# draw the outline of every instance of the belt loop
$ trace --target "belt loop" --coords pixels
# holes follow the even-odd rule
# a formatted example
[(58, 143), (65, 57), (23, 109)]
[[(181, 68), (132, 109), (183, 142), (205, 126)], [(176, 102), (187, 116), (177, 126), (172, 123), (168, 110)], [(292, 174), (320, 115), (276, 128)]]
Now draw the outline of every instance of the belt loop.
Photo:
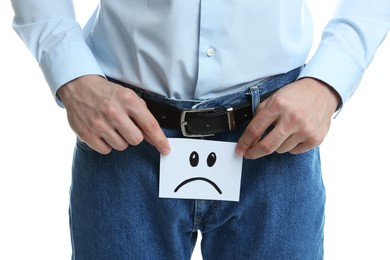
[(231, 131), (235, 129), (236, 127), (235, 118), (234, 109), (231, 107), (229, 107), (226, 109), (227, 113), (228, 123), (229, 131)]
[(252, 112), (254, 116), (256, 109), (260, 102), (260, 93), (259, 86), (255, 85), (255, 86), (250, 87), (250, 91), (252, 106)]

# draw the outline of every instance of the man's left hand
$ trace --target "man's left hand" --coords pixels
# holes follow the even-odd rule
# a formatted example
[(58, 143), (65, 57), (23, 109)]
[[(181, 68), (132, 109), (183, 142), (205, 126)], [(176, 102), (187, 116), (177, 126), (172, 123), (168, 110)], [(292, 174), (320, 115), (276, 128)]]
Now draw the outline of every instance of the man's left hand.
[[(303, 78), (282, 88), (260, 104), (257, 108), (254, 116), (239, 140), (236, 149), (236, 153), (248, 159), (256, 159), (270, 154), (275, 152), (296, 154), (305, 152), (321, 144), (325, 137), (330, 127), (332, 117), (340, 101), (339, 95), (330, 87), (324, 83), (313, 78)], [(271, 126), (272, 131), (263, 136)]]

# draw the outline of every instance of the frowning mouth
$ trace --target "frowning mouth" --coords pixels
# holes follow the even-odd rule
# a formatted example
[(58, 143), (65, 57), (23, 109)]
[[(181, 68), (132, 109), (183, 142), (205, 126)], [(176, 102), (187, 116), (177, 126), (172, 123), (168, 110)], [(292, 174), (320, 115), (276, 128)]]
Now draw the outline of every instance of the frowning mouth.
[(220, 195), (222, 192), (220, 188), (212, 181), (206, 178), (200, 177), (195, 177), (186, 180), (181, 183), (175, 188), (174, 192), (177, 192), (180, 188), (189, 183), (195, 181), (204, 181), (208, 183), (214, 187)]

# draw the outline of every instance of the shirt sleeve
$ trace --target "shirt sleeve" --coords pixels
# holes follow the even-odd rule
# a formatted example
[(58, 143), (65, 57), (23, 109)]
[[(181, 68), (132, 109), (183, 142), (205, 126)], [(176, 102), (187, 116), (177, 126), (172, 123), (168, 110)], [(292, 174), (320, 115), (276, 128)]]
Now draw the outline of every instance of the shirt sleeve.
[(93, 74), (104, 75), (90, 49), (85, 42), (82, 30), (80, 26), (75, 19), (73, 4), (71, 0), (12, 0), (12, 4), (15, 14), (13, 22), (13, 27), (16, 32), (25, 43), (28, 48), (38, 62), (49, 85), (52, 93), (59, 105), (63, 106), (60, 101), (56, 96), (57, 90), (64, 84), (78, 77), (85, 75)]
[(319, 79), (333, 87), (339, 94), (342, 100), (342, 104), (349, 100), (357, 88), (365, 70), (371, 62), (377, 49), (384, 39), (390, 27), (390, 2), (387, 0), (341, 0), (336, 10), (335, 14), (323, 31), (321, 42), (318, 48), (299, 77), (311, 77)]

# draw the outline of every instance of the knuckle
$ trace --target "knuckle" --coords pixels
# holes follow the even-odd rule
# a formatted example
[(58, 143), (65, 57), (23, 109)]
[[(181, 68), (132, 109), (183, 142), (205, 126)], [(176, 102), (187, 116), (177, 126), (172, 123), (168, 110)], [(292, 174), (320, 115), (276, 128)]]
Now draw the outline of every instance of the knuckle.
[(127, 149), (128, 147), (128, 143), (124, 143), (122, 144), (117, 146), (116, 149), (117, 150), (119, 151), (123, 151)]
[(142, 142), (144, 138), (140, 135), (135, 135), (135, 137), (134, 135), (130, 141), (130, 144), (134, 146), (138, 145)]
[(274, 146), (271, 142), (266, 142), (268, 141), (264, 140), (263, 141), (259, 143), (259, 147), (263, 152), (263, 153), (268, 155), (273, 153), (275, 151), (275, 147)]
[(314, 127), (306, 126), (306, 127), (302, 129), (302, 134), (307, 138), (305, 139), (313, 140), (317, 139), (319, 136), (317, 132)]
[(134, 129), (136, 130), (133, 130), (126, 135), (126, 140), (130, 145), (135, 146), (139, 145), (144, 139), (144, 135), (142, 133), (139, 129)]
[(306, 139), (313, 139), (315, 136), (316, 135), (315, 130), (314, 128), (308, 125), (307, 125), (303, 127), (302, 127), (300, 131), (301, 135)]
[(316, 136), (312, 138), (311, 145), (312, 147), (320, 145), (323, 141), (324, 140), (324, 136), (320, 135), (316, 135)]
[(293, 113), (292, 112), (289, 116), (289, 119), (292, 125), (302, 125), (304, 123), (305, 119), (304, 113), (300, 112), (301, 111), (297, 111)]
[(97, 150), (98, 152), (104, 155), (106, 155), (110, 153), (111, 153), (112, 149), (111, 147), (107, 147), (105, 148), (101, 148)]
[(289, 100), (285, 95), (275, 95), (272, 100), (272, 103), (276, 110), (283, 110), (288, 106)]
[(90, 130), (89, 132), (87, 128), (81, 128), (76, 130), (75, 131), (75, 132), (79, 138), (83, 140), (88, 139), (89, 134), (90, 136)]
[(137, 94), (133, 91), (129, 89), (124, 89), (120, 94), (121, 99), (126, 103), (128, 104), (132, 104), (137, 101), (139, 100), (139, 98)]
[(247, 132), (249, 136), (254, 137), (260, 137), (261, 134), (259, 129), (256, 125), (252, 123), (247, 126), (246, 132)]
[(311, 127), (305, 127), (307, 128), (303, 129), (302, 134), (304, 137), (305, 141), (309, 146), (313, 147), (318, 145), (321, 144), (324, 139), (325, 136), (321, 134), (313, 128)]
[(159, 130), (160, 128), (159, 124), (156, 119), (152, 119), (148, 121), (145, 126), (145, 131), (148, 133), (152, 133), (152, 134)]
[(110, 102), (107, 102), (103, 104), (102, 103), (101, 112), (104, 116), (104, 117), (108, 118), (113, 119), (117, 118), (118, 113), (118, 109), (117, 106)]
[(99, 119), (95, 119), (91, 121), (89, 125), (90, 125), (91, 130), (96, 133), (100, 133), (104, 132), (104, 127), (105, 129), (104, 125), (105, 125), (103, 121)]
[(242, 147), (246, 148), (250, 146), (250, 143), (245, 140), (244, 138), (240, 138), (238, 142), (238, 146), (239, 145)]
[(254, 154), (248, 154), (250, 155), (246, 155), (245, 158), (247, 159), (254, 160), (258, 158), (258, 156)]

